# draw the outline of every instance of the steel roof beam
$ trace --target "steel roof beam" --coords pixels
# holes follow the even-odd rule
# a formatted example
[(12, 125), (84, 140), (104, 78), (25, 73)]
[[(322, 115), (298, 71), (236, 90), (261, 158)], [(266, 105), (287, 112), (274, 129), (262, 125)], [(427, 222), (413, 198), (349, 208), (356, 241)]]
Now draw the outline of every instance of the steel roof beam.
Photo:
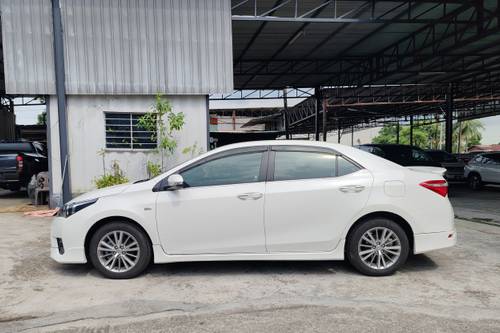
[[(292, 35), (292, 36), (287, 39), (278, 49), (278, 50), (273, 53), (269, 60), (273, 60), (274, 59), (286, 49), (290, 44), (294, 42), (296, 38), (297, 38), (302, 34), (304, 30), (310, 23), (303, 23)], [(251, 77), (243, 83), (242, 88), (243, 89), (245, 89), (249, 82), (251, 82), (254, 78), (255, 80), (256, 75), (254, 75)], [(316, 12), (312, 14), (312, 17), (315, 17), (321, 14), (321, 12), (327, 7), (320, 7)], [(261, 68), (265, 67), (264, 63), (263, 65), (258, 68)], [(331, 1), (327, 1), (325, 2), (329, 2)]]
[[(250, 40), (245, 47), (241, 53), (238, 57), (234, 62), (236, 66), (244, 57), (253, 44), (254, 44), (258, 37), (266, 26), (268, 22), (263, 22), (252, 36)], [(274, 9), (278, 6), (283, 3), (283, 0), (278, 0), (275, 2)], [(274, 12), (272, 11), (269, 13), (271, 14)], [(234, 9), (234, 8), (235, 7), (231, 8)]]

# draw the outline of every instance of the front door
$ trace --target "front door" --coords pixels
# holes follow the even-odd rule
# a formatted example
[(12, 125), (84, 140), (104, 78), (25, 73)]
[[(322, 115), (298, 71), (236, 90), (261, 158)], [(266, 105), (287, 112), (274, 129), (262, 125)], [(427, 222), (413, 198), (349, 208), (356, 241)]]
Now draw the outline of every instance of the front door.
[(270, 158), (271, 170), (274, 163), (274, 175), (266, 185), (266, 196), (265, 219), (267, 248), (270, 253), (283, 252), (325, 252), (334, 250), (338, 243), (345, 228), (365, 205), (369, 195), (372, 178), (370, 173), (356, 164), (332, 152), (321, 150), (308, 149), (278, 146), (274, 148)]
[(184, 179), (185, 187), (177, 190), (171, 190), (161, 191), (157, 198), (157, 221), (159, 234), (163, 248), (169, 254), (216, 254), (239, 253), (265, 253), (265, 239), (263, 219), (264, 213), (265, 171), (263, 166), (267, 147), (254, 147), (246, 149), (240, 149), (212, 156), (185, 168), (179, 172)]

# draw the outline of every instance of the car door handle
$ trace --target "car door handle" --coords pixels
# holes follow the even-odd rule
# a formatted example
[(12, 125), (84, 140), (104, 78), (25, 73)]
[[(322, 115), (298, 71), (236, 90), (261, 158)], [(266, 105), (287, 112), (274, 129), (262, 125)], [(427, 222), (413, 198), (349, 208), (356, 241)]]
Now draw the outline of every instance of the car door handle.
[(340, 191), (344, 193), (357, 193), (363, 191), (365, 188), (365, 186), (359, 185), (346, 185), (348, 186), (343, 186), (339, 188)]
[(249, 193), (244, 193), (237, 196), (240, 200), (256, 200), (260, 199), (263, 195), (262, 193), (258, 192), (251, 192)]

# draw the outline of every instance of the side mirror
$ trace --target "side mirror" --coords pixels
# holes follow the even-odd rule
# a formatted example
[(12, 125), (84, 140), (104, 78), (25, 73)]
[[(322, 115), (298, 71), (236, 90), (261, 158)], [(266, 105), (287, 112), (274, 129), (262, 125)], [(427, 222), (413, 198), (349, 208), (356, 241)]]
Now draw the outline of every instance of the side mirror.
[(170, 190), (176, 190), (183, 187), (184, 183), (183, 177), (179, 174), (171, 174), (167, 179), (167, 189)]

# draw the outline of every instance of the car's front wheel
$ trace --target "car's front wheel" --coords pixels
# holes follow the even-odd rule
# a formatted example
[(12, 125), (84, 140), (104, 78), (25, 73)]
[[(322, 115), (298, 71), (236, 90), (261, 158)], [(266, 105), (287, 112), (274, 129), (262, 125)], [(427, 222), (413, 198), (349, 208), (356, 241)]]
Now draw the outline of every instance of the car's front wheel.
[(350, 263), (360, 272), (368, 275), (377, 276), (389, 275), (393, 273), (398, 269), (406, 262), (409, 252), (409, 243), (408, 238), (404, 230), (395, 222), (391, 220), (383, 218), (374, 218), (358, 224), (350, 234), (347, 241), (347, 257)]
[(473, 173), (469, 175), (468, 180), (469, 185), (472, 190), (479, 190), (482, 186), (482, 180), (479, 174)]
[(100, 227), (93, 235), (89, 244), (89, 257), (94, 267), (103, 275), (108, 278), (121, 279), (132, 278), (142, 273), (147, 267), (151, 261), (152, 251), (147, 237), (142, 230), (129, 223), (116, 221), (108, 223)]

